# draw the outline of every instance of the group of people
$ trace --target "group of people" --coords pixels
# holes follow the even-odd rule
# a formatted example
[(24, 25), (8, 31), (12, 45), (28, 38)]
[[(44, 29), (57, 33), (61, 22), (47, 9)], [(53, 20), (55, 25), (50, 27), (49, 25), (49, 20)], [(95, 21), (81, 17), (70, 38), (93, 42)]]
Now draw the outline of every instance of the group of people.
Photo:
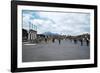
[[(61, 43), (61, 39), (59, 37), (58, 39), (52, 38), (51, 40), (53, 44), (55, 41), (56, 40), (58, 40), (59, 44)], [(47, 43), (48, 42), (48, 38), (45, 38), (45, 42)]]
[[(84, 45), (84, 41), (87, 46), (89, 46), (90, 43), (90, 40), (88, 38), (87, 39), (81, 38), (79, 40), (78, 38), (72, 38), (71, 40), (70, 38), (66, 38), (74, 42), (76, 45), (79, 41), (82, 47)], [(49, 40), (52, 41), (52, 43), (55, 43), (55, 40), (57, 40), (59, 44), (61, 44), (62, 40), (64, 40), (64, 39), (61, 39), (61, 38), (51, 38), (51, 39), (45, 38), (44, 40), (45, 40), (45, 42), (47, 43)], [(65, 40), (66, 40), (66, 39)]]
[(88, 47), (90, 43), (90, 40), (89, 39), (85, 39), (81, 38), (82, 39), (73, 39), (75, 44), (77, 44), (78, 40), (81, 44), (81, 46), (83, 46), (83, 42), (85, 42)]

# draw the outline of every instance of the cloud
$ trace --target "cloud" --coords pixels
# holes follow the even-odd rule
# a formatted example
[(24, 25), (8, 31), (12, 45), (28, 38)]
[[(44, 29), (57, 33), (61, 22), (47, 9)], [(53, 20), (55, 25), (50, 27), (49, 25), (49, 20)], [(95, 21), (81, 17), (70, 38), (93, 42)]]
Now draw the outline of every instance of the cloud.
[(68, 34), (72, 35), (76, 35), (84, 33), (90, 33), (90, 14), (88, 13), (69, 13), (65, 12), (67, 13), (61, 12), (46, 12), (32, 11), (26, 10), (24, 11), (23, 12), (23, 28), (28, 29), (29, 25), (29, 22), (33, 23), (32, 24), (37, 26), (37, 31), (38, 33), (51, 32), (55, 33), (68, 35)]

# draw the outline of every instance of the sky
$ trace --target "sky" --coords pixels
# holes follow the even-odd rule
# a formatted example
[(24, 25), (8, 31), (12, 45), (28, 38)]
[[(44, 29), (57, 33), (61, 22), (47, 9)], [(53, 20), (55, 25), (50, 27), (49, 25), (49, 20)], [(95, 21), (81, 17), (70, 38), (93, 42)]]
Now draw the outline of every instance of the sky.
[[(90, 14), (88, 13), (68, 12), (53, 12), (47, 11), (49, 12), (44, 11), (40, 11), (26, 10), (22, 10), (22, 16), (23, 20), (22, 18), (23, 22), (22, 24), (23, 26), (21, 27), (28, 30), (31, 29), (37, 30), (37, 33), (40, 34), (47, 32), (58, 33), (56, 34), (67, 35), (77, 35), (85, 33), (90, 33)], [(32, 26), (33, 24), (33, 28)]]

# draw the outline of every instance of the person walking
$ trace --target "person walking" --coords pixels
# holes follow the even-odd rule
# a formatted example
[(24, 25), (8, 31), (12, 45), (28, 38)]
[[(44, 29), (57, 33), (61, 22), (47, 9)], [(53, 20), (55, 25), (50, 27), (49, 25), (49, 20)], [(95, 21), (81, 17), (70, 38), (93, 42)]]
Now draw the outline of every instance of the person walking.
[(47, 38), (45, 38), (45, 42), (47, 43)]
[(52, 40), (53, 44), (55, 42), (55, 38), (53, 38)]
[(89, 46), (89, 40), (87, 38), (86, 41), (87, 46)]
[(81, 46), (83, 46), (83, 41), (84, 40), (80, 39)]
[(77, 39), (74, 39), (74, 43), (77, 44)]
[(59, 44), (61, 44), (61, 39), (59, 37), (58, 42), (59, 40)]

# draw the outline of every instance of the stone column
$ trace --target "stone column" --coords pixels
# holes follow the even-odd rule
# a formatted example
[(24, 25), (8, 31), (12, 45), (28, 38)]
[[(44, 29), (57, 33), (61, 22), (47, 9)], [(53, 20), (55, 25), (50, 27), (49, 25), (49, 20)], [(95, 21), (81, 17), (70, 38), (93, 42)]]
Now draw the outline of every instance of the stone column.
[(28, 34), (28, 41), (30, 41), (30, 31)]

